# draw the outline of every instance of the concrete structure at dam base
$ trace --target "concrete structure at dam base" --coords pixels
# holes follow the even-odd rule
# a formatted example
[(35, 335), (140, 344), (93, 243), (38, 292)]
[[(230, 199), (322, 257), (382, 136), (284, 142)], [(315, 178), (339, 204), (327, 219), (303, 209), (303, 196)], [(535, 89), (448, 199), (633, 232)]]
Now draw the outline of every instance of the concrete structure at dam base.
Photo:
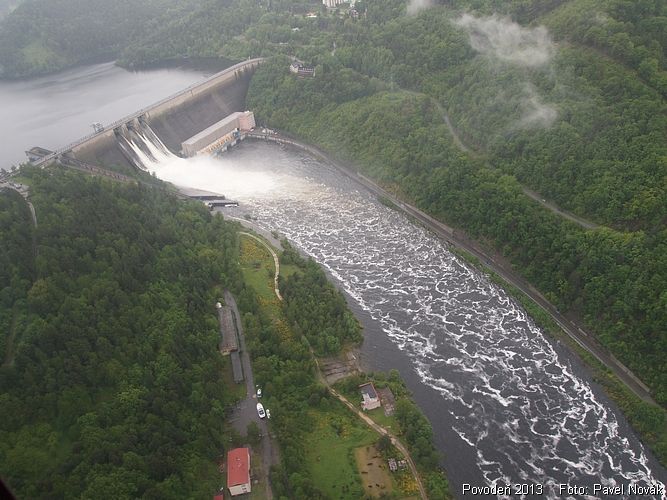
[(31, 158), (33, 165), (45, 166), (62, 158), (68, 158), (89, 164), (105, 166), (126, 166), (142, 168), (140, 160), (129, 145), (129, 141), (148, 130), (152, 131), (172, 153), (179, 153), (184, 142), (232, 114), (246, 110), (245, 100), (250, 81), (256, 69), (264, 59), (258, 58), (241, 62), (228, 68), (169, 97), (106, 126), (101, 127), (94, 133), (46, 155), (40, 158), (35, 155)]
[(217, 150), (224, 149), (240, 140), (244, 134), (254, 129), (255, 125), (254, 113), (250, 111), (233, 113), (183, 142), (181, 146), (181, 154), (185, 157), (190, 157), (200, 154), (212, 153)]

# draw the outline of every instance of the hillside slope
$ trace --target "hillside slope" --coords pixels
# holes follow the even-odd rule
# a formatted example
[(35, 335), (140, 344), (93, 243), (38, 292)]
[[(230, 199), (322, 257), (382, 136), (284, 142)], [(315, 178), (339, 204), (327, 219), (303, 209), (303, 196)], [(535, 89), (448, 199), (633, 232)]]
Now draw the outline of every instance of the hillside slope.
[(62, 171), (22, 171), (28, 176), (38, 219), (36, 255), (30, 250), (32, 225), (21, 197), (0, 195), (0, 261), (0, 322), (3, 366), (0, 370), (0, 401), (3, 417), (0, 421), (0, 463), (3, 479), (19, 498), (87, 498), (113, 491), (113, 498), (179, 498), (208, 496), (219, 488), (216, 460), (232, 436), (225, 422), (225, 407), (235, 400), (222, 382), (223, 361), (217, 350), (218, 330), (213, 305), (223, 286), (238, 290), (243, 286), (239, 265), (235, 227), (212, 217), (202, 205), (179, 203), (159, 190), (114, 184)]

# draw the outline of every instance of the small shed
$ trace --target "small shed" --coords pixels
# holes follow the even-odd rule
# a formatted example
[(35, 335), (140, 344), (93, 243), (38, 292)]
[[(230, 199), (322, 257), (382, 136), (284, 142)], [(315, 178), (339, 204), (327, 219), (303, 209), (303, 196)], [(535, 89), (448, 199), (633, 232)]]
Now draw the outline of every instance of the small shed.
[(390, 416), (393, 415), (395, 408), (395, 398), (390, 388), (388, 387), (377, 390), (386, 416)]
[(371, 410), (377, 408), (381, 406), (381, 402), (379, 398), (378, 394), (372, 382), (368, 382), (359, 386), (360, 391), (362, 396), (362, 408), (365, 410)]

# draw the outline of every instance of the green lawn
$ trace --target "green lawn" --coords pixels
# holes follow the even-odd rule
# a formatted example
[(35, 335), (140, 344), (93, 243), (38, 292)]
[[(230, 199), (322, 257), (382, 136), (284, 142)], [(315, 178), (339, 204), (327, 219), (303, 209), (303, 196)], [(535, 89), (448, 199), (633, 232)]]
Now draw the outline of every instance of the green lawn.
[(331, 400), (330, 409), (326, 411), (318, 410), (313, 410), (311, 414), (315, 422), (312, 431), (305, 437), (305, 443), (307, 467), (316, 486), (332, 499), (357, 500), (364, 497), (359, 474), (354, 457), (354, 450), (359, 447), (375, 443), (378, 439), (378, 435), (355, 417), (352, 413), (337, 401)]
[(241, 242), (240, 255), (240, 261), (245, 282), (250, 285), (264, 302), (271, 302), (278, 301), (273, 288), (274, 284), (273, 278), (275, 273), (275, 268), (273, 258), (265, 247), (255, 240), (244, 235), (240, 235)]

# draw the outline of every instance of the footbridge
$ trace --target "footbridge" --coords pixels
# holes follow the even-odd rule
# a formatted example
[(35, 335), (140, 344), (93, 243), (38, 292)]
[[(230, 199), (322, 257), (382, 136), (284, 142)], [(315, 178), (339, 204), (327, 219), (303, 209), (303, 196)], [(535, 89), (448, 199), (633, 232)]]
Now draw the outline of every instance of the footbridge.
[(254, 58), (234, 65), (186, 88), (181, 91), (105, 126), (101, 127), (95, 132), (34, 160), (33, 165), (44, 166), (63, 158), (72, 158), (89, 163), (107, 165), (133, 165), (132, 161), (118, 139), (137, 129), (138, 124), (149, 124), (169, 149), (174, 152), (179, 152), (181, 142), (236, 111), (243, 111), (245, 107), (245, 99), (250, 81), (258, 65), (262, 63), (263, 58)]

